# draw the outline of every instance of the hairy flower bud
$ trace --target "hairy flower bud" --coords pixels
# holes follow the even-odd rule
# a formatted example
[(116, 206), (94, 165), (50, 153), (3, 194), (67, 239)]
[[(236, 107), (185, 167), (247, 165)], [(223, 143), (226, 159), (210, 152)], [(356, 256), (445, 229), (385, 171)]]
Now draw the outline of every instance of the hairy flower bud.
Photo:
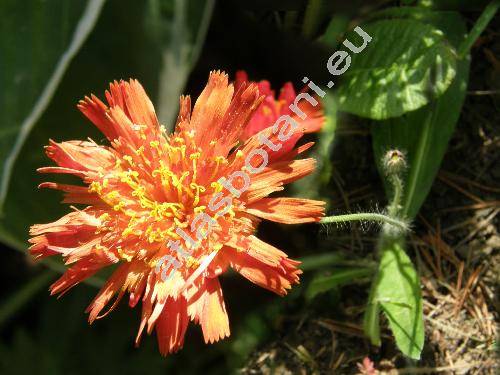
[(404, 153), (396, 149), (386, 152), (382, 160), (383, 167), (386, 174), (389, 175), (399, 174), (405, 170), (407, 165), (406, 160)]

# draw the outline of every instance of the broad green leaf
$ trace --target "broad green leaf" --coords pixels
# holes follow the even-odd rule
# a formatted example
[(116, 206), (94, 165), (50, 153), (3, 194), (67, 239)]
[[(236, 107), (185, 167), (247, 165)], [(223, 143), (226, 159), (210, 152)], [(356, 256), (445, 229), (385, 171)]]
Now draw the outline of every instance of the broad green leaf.
[(417, 3), (420, 6), (426, 8), (438, 10), (445, 10), (468, 11), (475, 11), (479, 10), (487, 4), (488, 0), (432, 0), (418, 0)]
[(422, 308), (422, 301), (419, 278), (401, 243), (397, 241), (388, 241), (381, 248), (382, 253), (378, 273), (375, 280), (373, 298), (369, 303), (380, 305), (389, 322), (390, 327), (395, 337), (398, 348), (406, 355), (418, 360), (424, 344), (424, 332)]
[(0, 188), (0, 213), (2, 213), (15, 163), (24, 144), (32, 129), (50, 102), (68, 66), (93, 28), (100, 13), (105, 0), (76, 0), (72, 1), (56, 0), (47, 1), (31, 0), (27, 1), (5, 0), (0, 3), (0, 14), (2, 21), (0, 28)]
[[(352, 59), (350, 68), (344, 73), (337, 93), (339, 105), (339, 110), (374, 119), (385, 119), (395, 117), (419, 109), (444, 92), (452, 82), (456, 71), (456, 55), (454, 50), (444, 37), (441, 31), (429, 25), (410, 19), (397, 19), (376, 21), (363, 26), (363, 30), (373, 38), (365, 49), (357, 54), (350, 53)], [(349, 33), (347, 39), (355, 45), (360, 45), (362, 38), (355, 33)]]
[(496, 13), (500, 5), (500, 0), (494, 0), (486, 7), (481, 15), (477, 20), (468, 35), (465, 37), (465, 29), (461, 15), (457, 12), (448, 10), (444, 11), (434, 11), (429, 9), (412, 7), (399, 7), (387, 8), (369, 15), (369, 21), (380, 19), (404, 19), (406, 18), (413, 19), (440, 29), (445, 35), (446, 39), (450, 41), (457, 51), (459, 58), (465, 57), (471, 47)]
[[(387, 150), (395, 148), (405, 152), (408, 164), (408, 169), (405, 179), (405, 189), (403, 201), (403, 215), (411, 219), (415, 217), (428, 194), (445, 152), (450, 138), (455, 128), (465, 96), (468, 79), (470, 60), (466, 58), (458, 62), (457, 76), (447, 91), (439, 98), (428, 105), (416, 111), (409, 113), (402, 117), (374, 123), (372, 127), (373, 143), (376, 158), (380, 161)], [(465, 33), (465, 25), (459, 16), (455, 12), (447, 15), (442, 14), (434, 19), (437, 26), (448, 34), (453, 36), (453, 43), (460, 43)], [(382, 175), (382, 167), (378, 165)]]
[(161, 46), (162, 67), (159, 78), (158, 114), (160, 122), (166, 126), (167, 130), (173, 130), (175, 117), (177, 117), (179, 97), (183, 92), (189, 75), (200, 54), (213, 11), (215, 0), (149, 0), (149, 22), (154, 33)]
[(462, 17), (457, 11), (435, 11), (423, 8), (413, 7), (390, 7), (374, 13), (369, 16), (370, 21), (385, 19), (408, 19), (415, 20), (430, 26), (439, 30), (443, 33), (447, 41), (449, 41), (456, 51), (465, 37), (466, 31)]
[(315, 277), (310, 283), (306, 292), (306, 298), (311, 299), (315, 297), (316, 295), (340, 286), (358, 282), (363, 279), (372, 274), (373, 270), (370, 268), (361, 268), (357, 268), (337, 269), (332, 271), (331, 275), (325, 276), (323, 275)]

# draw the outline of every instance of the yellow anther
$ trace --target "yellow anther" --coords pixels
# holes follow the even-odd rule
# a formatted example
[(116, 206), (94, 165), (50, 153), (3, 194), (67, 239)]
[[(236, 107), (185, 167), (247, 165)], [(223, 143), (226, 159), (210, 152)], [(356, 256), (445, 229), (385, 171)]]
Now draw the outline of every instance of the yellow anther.
[(189, 256), (186, 261), (185, 266), (189, 268), (194, 268), (198, 267), (200, 263), (199, 260), (192, 256)]
[(176, 227), (175, 222), (173, 225), (166, 230), (166, 232), (170, 238), (175, 239), (180, 239), (180, 236), (176, 233), (175, 232)]
[(133, 256), (125, 253), (121, 247), (118, 247), (117, 250), (118, 253), (121, 258), (126, 260), (127, 262), (131, 262), (133, 260)]
[(195, 206), (199, 203), (200, 199), (200, 192), (205, 192), (205, 187), (192, 182), (189, 186), (191, 189), (195, 191), (193, 205)]
[(111, 200), (117, 198), (119, 195), (118, 191), (114, 190), (106, 194), (106, 198)]
[(198, 206), (193, 209), (193, 210), (195, 213), (199, 213), (204, 211), (206, 210), (206, 206)]
[(163, 155), (163, 151), (161, 147), (160, 146), (160, 142), (158, 141), (151, 141), (150, 144), (151, 147), (155, 149), (160, 156)]
[(107, 252), (108, 250), (108, 249), (100, 244), (96, 244), (98, 245), (95, 245), (94, 249), (97, 254), (102, 254), (103, 252)]
[(109, 213), (104, 213), (97, 218), (102, 222), (104, 222), (110, 219), (110, 217)]
[(213, 159), (215, 160), (217, 164), (222, 163), (224, 163), (226, 159), (222, 156), (217, 156)]
[(90, 193), (96, 192), (97, 194), (101, 194), (102, 190), (102, 187), (100, 183), (96, 181), (92, 181), (94, 182), (91, 182), (88, 189)]
[(178, 227), (183, 228), (187, 228), (189, 224), (186, 222), (182, 222), (176, 217), (175, 219), (174, 217), (174, 222)]
[(195, 190), (201, 192), (205, 192), (206, 190), (206, 188), (204, 186), (196, 184), (197, 183), (191, 182), (193, 183), (190, 183), (189, 187), (193, 190)]
[(123, 238), (127, 238), (126, 237), (134, 232), (133, 228), (132, 228), (129, 223), (129, 226), (123, 230), (121, 235), (122, 235)]
[(215, 181), (213, 182), (212, 182), (210, 186), (214, 189), (215, 193), (219, 193), (223, 189), (223, 185), (216, 181)]
[(113, 206), (113, 209), (116, 211), (120, 211), (126, 204), (126, 203), (122, 201), (117, 204)]
[(134, 166), (135, 164), (132, 157), (130, 155), (126, 155), (122, 157), (124, 158), (123, 159), (128, 162), (131, 166)]

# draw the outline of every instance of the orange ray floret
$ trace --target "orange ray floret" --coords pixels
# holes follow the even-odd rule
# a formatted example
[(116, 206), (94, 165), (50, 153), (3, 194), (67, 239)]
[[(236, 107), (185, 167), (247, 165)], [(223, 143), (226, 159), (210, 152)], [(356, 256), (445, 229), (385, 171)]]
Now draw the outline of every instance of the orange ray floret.
[[(58, 166), (41, 168), (39, 172), (72, 174), (82, 179), (83, 186), (45, 182), (39, 186), (64, 191), (64, 203), (84, 205), (52, 223), (32, 225), (30, 253), (37, 259), (57, 255), (64, 257), (68, 269), (51, 287), (51, 293), (62, 295), (78, 283), (112, 265), (114, 271), (87, 309), (90, 322), (105, 316), (127, 295), (131, 308), (142, 302), (142, 311), (136, 343), (139, 344), (142, 333), (156, 331), (160, 352), (164, 355), (180, 350), (190, 320), (200, 325), (206, 343), (212, 343), (230, 335), (229, 321), (218, 277), (230, 267), (257, 285), (283, 296), (299, 279), (298, 262), (289, 259), (285, 253), (253, 236), (259, 221), (265, 219), (288, 224), (319, 221), (324, 212), (323, 202), (294, 198), (267, 198), (270, 193), (281, 190), (283, 186), (312, 172), (314, 159), (293, 159), (311, 145), (286, 147), (276, 153), (258, 140), (264, 135), (277, 148), (279, 137), (271, 122), (244, 140), (242, 135), (264, 99), (255, 83), (240, 81), (235, 89), (223, 72), (212, 72), (206, 86), (192, 109), (190, 97), (181, 97), (179, 114), (174, 134), (166, 135), (142, 86), (136, 80), (113, 82), (106, 94), (107, 105), (93, 95), (81, 101), (78, 107), (100, 130), (111, 143), (106, 147), (90, 141), (50, 142), (45, 152)], [(239, 187), (236, 178), (231, 185), (236, 195), (225, 184), (229, 175), (253, 169), (245, 190)], [(252, 153), (267, 147), (268, 163), (258, 171), (256, 160), (244, 163)], [(288, 135), (295, 143), (305, 130), (300, 128)]]

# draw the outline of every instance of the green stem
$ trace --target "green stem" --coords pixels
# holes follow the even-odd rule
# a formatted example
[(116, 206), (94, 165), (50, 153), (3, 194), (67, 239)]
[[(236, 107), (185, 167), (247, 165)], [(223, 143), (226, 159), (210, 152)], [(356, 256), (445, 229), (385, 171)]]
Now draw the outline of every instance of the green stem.
[(340, 215), (325, 217), (321, 219), (321, 223), (325, 224), (334, 223), (343, 223), (353, 221), (363, 221), (382, 222), (393, 226), (405, 231), (409, 230), (407, 224), (403, 221), (383, 214), (375, 213), (357, 213), (355, 214), (350, 214)]
[(401, 208), (401, 204), (403, 193), (403, 183), (401, 179), (398, 174), (395, 174), (389, 177), (393, 186), (393, 198), (388, 208), (388, 215), (394, 218), (397, 217)]
[(484, 30), (496, 13), (500, 5), (500, 0), (494, 0), (489, 3), (485, 8), (483, 12), (477, 20), (472, 29), (469, 33), (466, 38), (462, 43), (459, 48), (458, 53), (460, 59), (464, 58), (469, 52), (469, 51), (477, 39)]

